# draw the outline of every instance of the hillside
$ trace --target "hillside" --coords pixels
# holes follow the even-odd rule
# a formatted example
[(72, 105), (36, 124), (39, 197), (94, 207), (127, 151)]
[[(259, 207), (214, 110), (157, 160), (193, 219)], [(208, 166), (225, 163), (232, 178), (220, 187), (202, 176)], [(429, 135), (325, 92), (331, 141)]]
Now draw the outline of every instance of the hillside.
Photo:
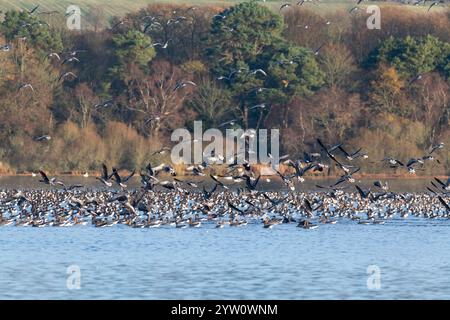
[[(188, 0), (184, 1), (178, 0), (112, 0), (108, 1), (100, 0), (42, 0), (38, 1), (30, 0), (0, 0), (0, 10), (17, 9), (30, 9), (39, 4), (42, 11), (52, 10), (56, 10), (60, 12), (64, 12), (68, 6), (74, 4), (80, 6), (82, 11), (88, 13), (94, 8), (101, 9), (106, 17), (117, 16), (136, 11), (150, 4), (155, 3), (187, 4), (198, 5), (208, 4), (211, 5), (228, 6), (243, 1), (233, 0), (224, 1), (216, 0)], [(348, 10), (354, 6), (355, 1), (349, 0), (323, 0), (318, 3), (307, 3), (302, 7), (318, 12), (334, 11), (339, 9), (344, 10)], [(272, 1), (268, 0), (260, 3), (278, 12), (281, 4), (286, 3), (291, 3), (295, 5), (296, 1)], [(409, 9), (413, 8), (419, 11), (426, 11), (429, 6), (428, 2), (426, 5), (418, 6), (414, 6), (408, 5)], [(377, 4), (383, 6), (387, 2), (370, 1), (370, 4)], [(439, 11), (445, 8), (442, 6), (435, 6), (432, 11)], [(391, 1), (389, 5), (393, 4)]]

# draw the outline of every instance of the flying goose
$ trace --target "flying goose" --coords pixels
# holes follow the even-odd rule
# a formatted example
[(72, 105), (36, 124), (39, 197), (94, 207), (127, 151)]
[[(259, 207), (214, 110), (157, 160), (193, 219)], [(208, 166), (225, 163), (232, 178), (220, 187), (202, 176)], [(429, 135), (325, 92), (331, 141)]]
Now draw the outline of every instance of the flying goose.
[(280, 13), (282, 9), (289, 7), (291, 7), (291, 4), (289, 3), (284, 3), (286, 4), (282, 4), (279, 9), (279, 11)]
[(61, 75), (58, 80), (58, 82), (61, 81), (62, 78), (64, 82), (67, 78), (71, 78), (75, 79), (78, 77), (72, 72), (67, 72), (62, 74)]
[(108, 187), (110, 187), (112, 186), (112, 182), (109, 181), (112, 176), (108, 174), (108, 169), (107, 167), (103, 162), (102, 167), (102, 175), (99, 177), (94, 178), (100, 181)]
[(51, 136), (47, 135), (41, 135), (43, 136), (38, 136), (33, 139), (36, 141), (47, 141), (51, 140)]
[(28, 83), (22, 83), (24, 84), (20, 84), (17, 91), (20, 91), (27, 88), (31, 89), (34, 93), (35, 91), (32, 85)]
[(178, 82), (175, 86), (174, 90), (172, 91), (177, 91), (177, 90), (185, 87), (189, 85), (194, 86), (198, 86), (192, 81), (186, 81), (182, 82)]

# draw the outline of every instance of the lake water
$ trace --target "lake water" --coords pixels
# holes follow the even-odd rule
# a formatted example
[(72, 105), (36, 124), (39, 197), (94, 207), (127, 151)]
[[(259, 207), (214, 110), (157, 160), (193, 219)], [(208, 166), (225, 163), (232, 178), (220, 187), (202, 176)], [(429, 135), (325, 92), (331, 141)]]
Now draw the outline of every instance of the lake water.
[[(450, 220), (409, 218), (389, 220), (383, 225), (359, 225), (351, 221), (340, 221), (335, 225), (322, 225), (316, 230), (299, 229), (293, 224), (278, 225), (271, 229), (263, 229), (260, 223), (236, 228), (215, 229), (213, 224), (204, 224), (199, 228), (176, 229), (172, 227), (163, 227), (156, 229), (134, 229), (122, 226), (103, 228), (84, 226), (66, 228), (0, 227), (0, 299), (437, 299), (450, 299)], [(74, 265), (80, 267), (80, 289), (70, 290), (67, 286), (67, 268)], [(380, 289), (369, 289), (367, 285), (368, 278), (379, 274), (368, 274), (369, 265), (379, 271)]]

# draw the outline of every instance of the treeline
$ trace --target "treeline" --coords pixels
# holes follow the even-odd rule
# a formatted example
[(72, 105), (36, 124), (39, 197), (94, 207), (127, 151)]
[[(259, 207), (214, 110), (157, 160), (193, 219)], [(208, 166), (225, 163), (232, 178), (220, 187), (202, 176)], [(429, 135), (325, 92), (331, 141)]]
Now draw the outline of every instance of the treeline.
[[(5, 12), (0, 29), (0, 163), (4, 172), (36, 171), (39, 167), (54, 171), (80, 171), (97, 169), (103, 161), (122, 168), (140, 167), (148, 160), (160, 161), (162, 156), (153, 152), (170, 143), (172, 129), (183, 127), (191, 128), (194, 120), (203, 120), (205, 129), (236, 119), (234, 126), (246, 128), (277, 128), (281, 130), (282, 152), (295, 157), (306, 151), (317, 150), (316, 137), (331, 144), (342, 142), (350, 149), (361, 147), (368, 153), (373, 163), (365, 168), (365, 172), (379, 172), (382, 168), (378, 161), (389, 155), (404, 160), (425, 156), (430, 145), (441, 142), (450, 145), (450, 12), (420, 13), (403, 8), (383, 6), (381, 30), (368, 30), (364, 10), (351, 14), (345, 11), (318, 13), (302, 7), (275, 12), (256, 2), (246, 2), (227, 8), (204, 5), (195, 7), (182, 5), (154, 4), (126, 16), (113, 18), (108, 29), (70, 31), (56, 24), (54, 15), (13, 11)], [(449, 147), (435, 153), (440, 162), (425, 166), (427, 172), (444, 173), (450, 169)], [(35, 141), (43, 135), (51, 136), (51, 140)]]

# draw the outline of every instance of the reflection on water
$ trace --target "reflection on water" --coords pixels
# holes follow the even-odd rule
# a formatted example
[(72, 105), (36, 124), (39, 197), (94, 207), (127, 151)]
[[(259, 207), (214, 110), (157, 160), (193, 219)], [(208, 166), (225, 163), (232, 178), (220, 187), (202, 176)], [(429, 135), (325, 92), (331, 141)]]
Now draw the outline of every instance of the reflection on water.
[[(450, 220), (406, 219), (389, 220), (385, 225), (359, 225), (350, 221), (341, 221), (335, 225), (322, 225), (316, 230), (297, 229), (294, 224), (277, 226), (272, 229), (263, 229), (260, 224), (236, 228), (215, 229), (213, 225), (206, 224), (201, 228), (177, 229), (172, 228), (146, 229), (135, 229), (119, 226), (103, 229), (86, 226), (63, 228), (0, 227), (0, 234), (0, 289), (0, 299), (26, 298), (51, 299), (245, 299), (389, 299), (398, 298), (413, 299), (450, 298)], [(67, 290), (67, 267), (71, 265), (78, 265), (81, 270), (81, 290)], [(381, 272), (381, 289), (372, 291), (367, 288), (367, 268), (370, 264), (378, 266)]]

